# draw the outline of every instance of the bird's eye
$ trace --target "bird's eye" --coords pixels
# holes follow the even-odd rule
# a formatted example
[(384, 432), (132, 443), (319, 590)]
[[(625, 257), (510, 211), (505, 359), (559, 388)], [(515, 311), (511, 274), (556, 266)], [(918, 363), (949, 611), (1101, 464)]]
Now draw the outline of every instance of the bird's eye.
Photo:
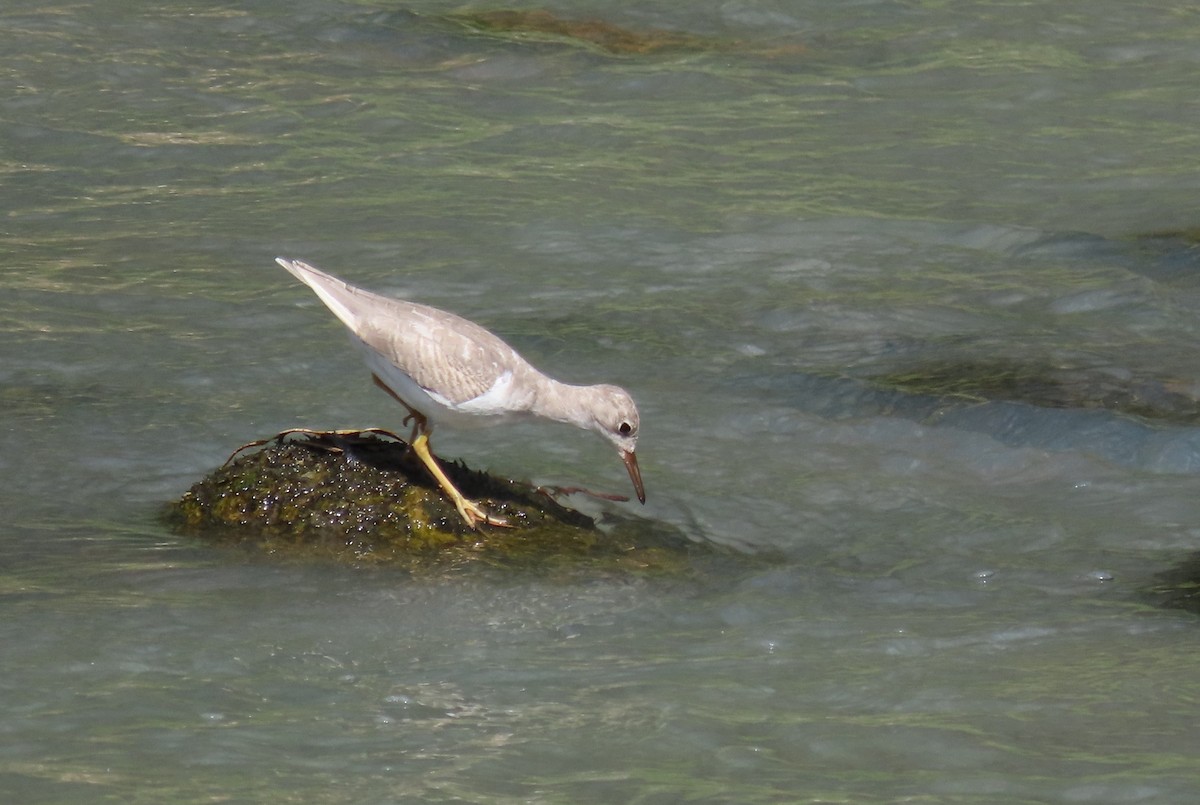
[(633, 426), (628, 422), (621, 422), (618, 428), (618, 432), (623, 435), (630, 435), (633, 431)]

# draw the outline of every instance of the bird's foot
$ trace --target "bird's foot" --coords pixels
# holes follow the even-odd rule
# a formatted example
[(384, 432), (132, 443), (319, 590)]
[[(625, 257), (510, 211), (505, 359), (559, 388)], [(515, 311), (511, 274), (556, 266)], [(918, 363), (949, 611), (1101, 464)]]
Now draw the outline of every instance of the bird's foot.
[(469, 527), (473, 530), (477, 530), (479, 524), (483, 523), (494, 527), (514, 527), (504, 518), (489, 514), (478, 504), (464, 497), (459, 497), (454, 500), (457, 510)]

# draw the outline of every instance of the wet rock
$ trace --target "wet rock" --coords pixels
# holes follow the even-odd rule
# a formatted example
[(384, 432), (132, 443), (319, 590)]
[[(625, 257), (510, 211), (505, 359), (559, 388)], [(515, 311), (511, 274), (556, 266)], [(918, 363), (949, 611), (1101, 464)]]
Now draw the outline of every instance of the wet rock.
[(241, 545), (285, 557), (321, 557), (366, 564), (388, 563), (416, 571), (439, 571), (472, 565), (572, 570), (687, 573), (694, 558), (716, 553), (713, 547), (693, 542), (672, 528), (645, 519), (606, 516), (603, 530), (591, 518), (562, 506), (538, 488), (474, 471), (461, 464), (442, 461), (446, 473), (460, 490), (492, 513), (506, 518), (512, 527), (483, 526), (471, 531), (405, 444), (370, 433), (304, 434), (292, 439), (269, 440), (261, 449), (245, 453), (209, 474), (169, 507), (166, 518), (177, 531), (219, 543)]

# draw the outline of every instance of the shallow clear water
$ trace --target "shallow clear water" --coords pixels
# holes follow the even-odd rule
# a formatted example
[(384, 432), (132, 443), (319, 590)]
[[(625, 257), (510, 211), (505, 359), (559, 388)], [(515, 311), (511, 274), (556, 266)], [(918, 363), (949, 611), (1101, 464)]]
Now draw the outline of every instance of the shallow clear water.
[[(1189, 2), (556, 3), (555, 12), (641, 30), (684, 30), (724, 45), (682, 53), (619, 57), (559, 39), (487, 36), (443, 16), (457, 5), (311, 2), (227, 5), (10, 3), (0, 12), (0, 170), (3, 174), (0, 370), (0, 793), (10, 802), (895, 802), (1182, 802), (1200, 785), (1200, 625), (1190, 613), (1159, 607), (1151, 589), (1200, 550), (1200, 427), (1089, 408), (936, 399), (882, 389), (870, 379), (937, 363), (1017, 363), (1196, 393), (1200, 255), (1184, 240), (1132, 236), (1197, 226), (1200, 19)], [(287, 564), (196, 544), (162, 528), (158, 511), (240, 444), (290, 426), (398, 425), (399, 413), (371, 384), (332, 317), (271, 261), (277, 253), (304, 258), (364, 285), (454, 309), (502, 333), (538, 365), (569, 380), (621, 382), (642, 406), (646, 515), (746, 553), (696, 580), (559, 580), (492, 573), (416, 581), (387, 571)], [(522, 426), (438, 435), (439, 452), (518, 476), (623, 491), (628, 482), (610, 448), (565, 428)]]

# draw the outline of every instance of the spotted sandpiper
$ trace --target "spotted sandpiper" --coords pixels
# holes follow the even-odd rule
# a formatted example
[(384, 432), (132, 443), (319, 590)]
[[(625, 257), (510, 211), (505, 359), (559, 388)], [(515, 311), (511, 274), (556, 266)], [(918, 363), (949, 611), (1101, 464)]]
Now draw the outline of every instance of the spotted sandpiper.
[(581, 386), (562, 383), (539, 372), (499, 337), (480, 326), (453, 313), (404, 300), (382, 296), (357, 287), (301, 261), (279, 257), (277, 262), (309, 287), (350, 330), (353, 342), (362, 350), (375, 382), (406, 408), (413, 423), (411, 447), (471, 529), (482, 523), (503, 526), (508, 523), (465, 497), (446, 476), (429, 449), (429, 437), (436, 424), (494, 424), (522, 417), (541, 417), (596, 431), (616, 446), (631, 479), (639, 501), (645, 503), (644, 487), (635, 453), (639, 427), (638, 411), (630, 395), (623, 388), (605, 384)]

